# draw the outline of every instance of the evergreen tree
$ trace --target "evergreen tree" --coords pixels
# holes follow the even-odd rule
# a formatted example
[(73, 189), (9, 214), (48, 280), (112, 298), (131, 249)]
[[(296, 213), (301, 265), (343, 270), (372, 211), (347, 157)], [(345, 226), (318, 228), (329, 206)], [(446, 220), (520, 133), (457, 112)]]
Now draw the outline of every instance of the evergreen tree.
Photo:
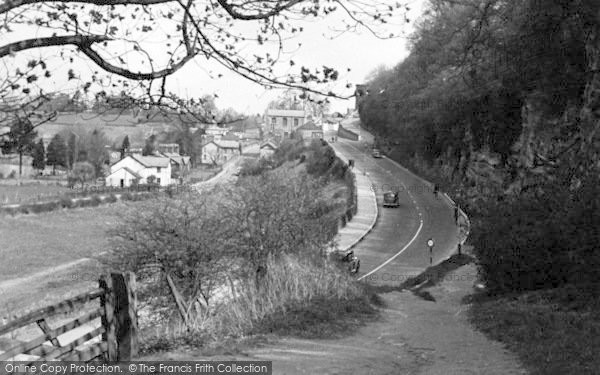
[(127, 134), (123, 140), (120, 151), (121, 151), (121, 158), (122, 160), (125, 156), (125, 153), (129, 150), (130, 146), (130, 143), (128, 135)]
[(75, 134), (70, 134), (69, 138), (68, 139), (67, 149), (66, 164), (68, 169), (72, 169), (73, 164), (77, 162), (78, 160), (77, 142), (77, 138)]
[(42, 139), (40, 139), (36, 145), (34, 147), (33, 152), (33, 156), (32, 165), (35, 169), (40, 170), (40, 171), (44, 169), (46, 164), (45, 161), (45, 149), (44, 144)]
[(34, 127), (30, 120), (26, 118), (24, 119), (18, 118), (12, 126), (7, 135), (9, 140), (5, 142), (6, 148), (19, 154), (19, 176), (22, 176), (22, 158), (23, 154), (29, 153), (33, 150), (37, 133), (34, 129)]
[(156, 140), (156, 136), (153, 134), (146, 139), (146, 142), (142, 152), (142, 155), (146, 156), (149, 155), (153, 155), (156, 149), (155, 144)]
[(67, 147), (62, 137), (58, 133), (52, 139), (47, 149), (47, 165), (51, 165), (53, 168), (53, 175), (57, 166), (67, 167), (67, 161), (68, 157), (67, 152)]
[(91, 134), (86, 141), (85, 145), (86, 151), (86, 160), (93, 165), (95, 170), (95, 174), (98, 176), (102, 174), (102, 170), (104, 165), (109, 163), (110, 157), (106, 145), (110, 145), (110, 141), (102, 131), (95, 129)]

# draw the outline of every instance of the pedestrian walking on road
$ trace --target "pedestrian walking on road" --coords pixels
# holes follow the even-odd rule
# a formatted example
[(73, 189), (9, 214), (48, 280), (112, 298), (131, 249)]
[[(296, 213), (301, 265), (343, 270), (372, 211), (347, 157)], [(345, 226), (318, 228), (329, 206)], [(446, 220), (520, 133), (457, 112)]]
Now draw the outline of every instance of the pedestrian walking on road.
[(459, 208), (457, 204), (455, 202), (454, 209), (454, 215), (455, 223), (458, 224), (459, 212)]

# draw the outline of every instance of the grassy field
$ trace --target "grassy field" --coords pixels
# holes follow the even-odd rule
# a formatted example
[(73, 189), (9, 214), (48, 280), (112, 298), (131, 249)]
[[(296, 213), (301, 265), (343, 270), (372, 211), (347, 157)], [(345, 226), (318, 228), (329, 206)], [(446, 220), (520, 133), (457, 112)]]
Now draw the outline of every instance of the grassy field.
[(91, 113), (82, 113), (80, 114), (60, 114), (55, 121), (46, 123), (42, 125), (37, 129), (38, 135), (46, 138), (50, 138), (56, 134), (64, 130), (71, 130), (75, 132), (88, 131), (95, 129), (102, 129), (109, 139), (116, 142), (120, 142), (128, 134), (131, 144), (138, 144), (143, 145), (145, 138), (152, 133), (158, 133), (172, 128), (171, 124), (165, 123), (138, 123), (138, 120), (130, 115), (123, 115), (119, 116), (114, 114), (99, 115)]
[(118, 223), (119, 215), (126, 203), (117, 203), (93, 208), (83, 208), (57, 211), (33, 215), (20, 215), (13, 217), (0, 217), (0, 278), (0, 282), (11, 279), (25, 277), (48, 268), (75, 261), (85, 257), (93, 257), (107, 250), (109, 245), (106, 231)]
[(30, 203), (47, 199), (55, 198), (65, 193), (72, 192), (72, 190), (67, 187), (54, 184), (25, 184), (20, 186), (13, 184), (0, 184), (0, 204), (9, 204)]
[(193, 168), (190, 172), (185, 178), (186, 182), (193, 183), (201, 182), (209, 179), (219, 173), (222, 169), (222, 167), (212, 167), (201, 165), (200, 166)]

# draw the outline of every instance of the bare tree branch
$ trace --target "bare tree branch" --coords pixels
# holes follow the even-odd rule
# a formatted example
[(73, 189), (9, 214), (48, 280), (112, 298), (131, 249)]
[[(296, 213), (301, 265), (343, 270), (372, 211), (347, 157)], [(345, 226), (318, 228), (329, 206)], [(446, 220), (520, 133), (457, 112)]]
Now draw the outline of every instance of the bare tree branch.
[(25, 5), (55, 2), (66, 3), (83, 3), (103, 6), (126, 5), (132, 4), (133, 5), (150, 5), (173, 2), (173, 0), (65, 0), (7, 0), (0, 4), (0, 15), (14, 9)]
[(91, 43), (90, 43), (79, 46), (80, 50), (93, 61), (104, 70), (110, 73), (116, 74), (129, 79), (136, 80), (150, 80), (162, 78), (170, 75), (185, 65), (189, 61), (195, 57), (195, 53), (189, 53), (178, 62), (171, 65), (167, 68), (161, 70), (148, 73), (135, 72), (119, 67), (108, 62), (95, 51), (91, 47)]
[(295, 5), (304, 1), (305, 0), (290, 0), (281, 5), (278, 0), (270, 11), (263, 12), (259, 10), (253, 14), (249, 13), (243, 13), (236, 10), (236, 5), (231, 4), (226, 0), (217, 0), (218, 2), (229, 15), (235, 19), (242, 20), (259, 20), (269, 18), (274, 16), (278, 14), (282, 11), (290, 8)]
[(40, 38), (28, 39), (8, 44), (0, 47), (0, 58), (1, 58), (19, 51), (36, 48), (67, 45), (74, 45), (79, 47), (88, 46), (94, 43), (102, 42), (110, 40), (110, 38), (106, 36), (96, 35), (87, 36), (83, 35), (72, 35), (68, 36), (57, 36)]

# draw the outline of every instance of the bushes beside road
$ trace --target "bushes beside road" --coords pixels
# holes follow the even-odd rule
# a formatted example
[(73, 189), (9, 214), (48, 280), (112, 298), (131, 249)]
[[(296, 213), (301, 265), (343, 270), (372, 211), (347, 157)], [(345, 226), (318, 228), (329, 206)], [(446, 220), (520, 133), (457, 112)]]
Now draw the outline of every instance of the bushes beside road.
[(451, 180), (435, 165), (426, 168), (402, 158), (392, 150), (391, 156), (421, 176), (437, 183), (443, 190), (457, 192), (457, 201), (469, 214), (471, 225), (470, 243), (476, 256), (480, 279), (485, 285), (485, 292), (473, 299), (469, 314), (473, 323), (490, 337), (506, 344), (508, 348), (518, 354), (521, 360), (532, 374), (574, 373), (581, 374), (593, 374), (598, 367), (596, 358), (590, 349), (599, 346), (600, 316), (597, 312), (600, 305), (600, 254), (597, 250), (600, 234), (600, 186), (596, 175), (580, 181), (579, 189), (556, 181), (546, 181), (517, 196), (511, 196), (484, 186), (477, 186), (479, 194), (472, 199), (466, 199), (473, 187), (462, 185), (460, 180)]
[(0, 214), (16, 215), (17, 214), (34, 214), (53, 211), (60, 209), (68, 209), (84, 207), (96, 207), (103, 203), (113, 203), (120, 199), (124, 201), (128, 200), (137, 201), (146, 199), (157, 196), (158, 192), (138, 192), (134, 193), (127, 192), (117, 195), (113, 193), (108, 195), (96, 194), (79, 198), (72, 198), (68, 196), (64, 196), (58, 199), (46, 202), (3, 206), (0, 207)]
[(372, 314), (370, 293), (324, 256), (338, 229), (338, 218), (348, 210), (347, 199), (333, 200), (323, 193), (347, 192), (340, 180), (348, 172), (344, 167), (336, 169), (336, 160), (329, 161), (308, 173), (308, 165), (318, 165), (318, 157), (328, 152), (321, 143), (305, 148), (296, 143), (270, 161), (279, 167), (244, 173), (234, 186), (223, 186), (201, 194), (190, 192), (173, 197), (162, 197), (158, 202), (148, 201), (124, 216), (124, 223), (114, 233), (114, 250), (106, 261), (115, 267), (136, 272), (141, 285), (140, 298), (149, 307), (142, 313), (148, 325), (158, 322), (171, 322), (163, 325), (160, 334), (145, 337), (146, 349), (153, 349), (178, 342), (192, 342), (197, 345), (229, 337), (242, 337), (249, 334), (269, 332), (300, 333), (307, 330), (316, 333), (312, 328), (315, 318), (323, 323), (319, 329), (329, 332), (340, 325), (345, 316)]

